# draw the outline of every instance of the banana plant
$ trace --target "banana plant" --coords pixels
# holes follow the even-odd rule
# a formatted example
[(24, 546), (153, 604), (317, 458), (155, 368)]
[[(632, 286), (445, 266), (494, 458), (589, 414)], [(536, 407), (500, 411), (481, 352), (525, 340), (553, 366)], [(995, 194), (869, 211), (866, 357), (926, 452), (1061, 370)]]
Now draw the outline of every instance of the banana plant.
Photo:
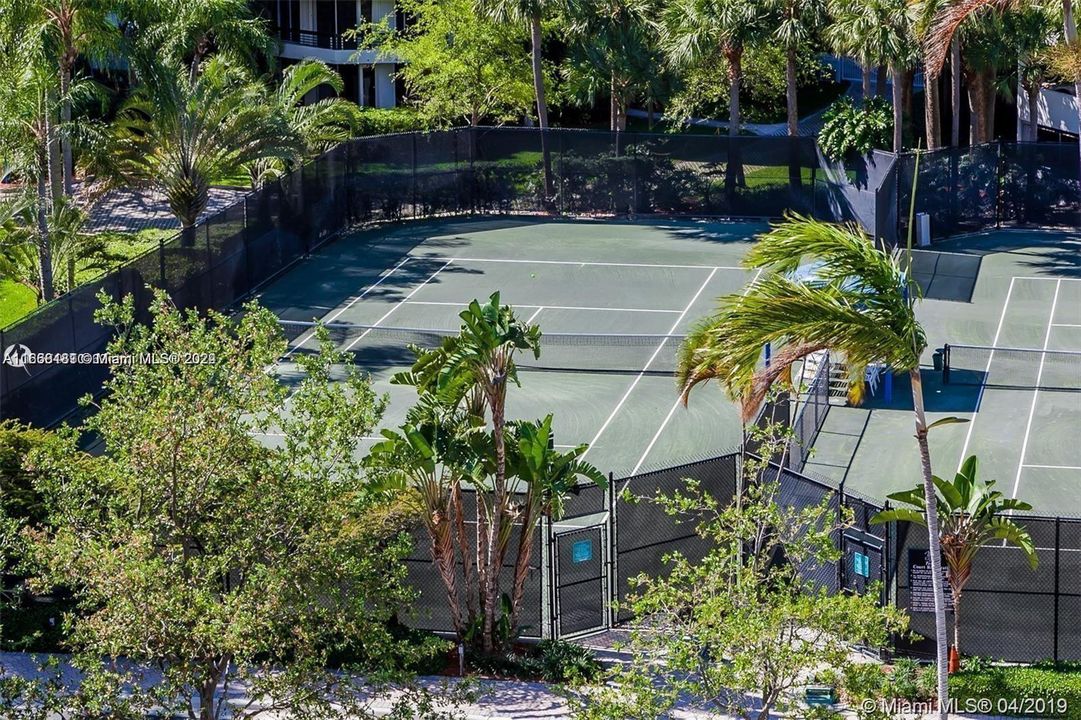
[[(967, 458), (951, 482), (933, 475), (937, 498), (937, 511), (941, 551), (948, 570), (948, 578), (954, 605), (953, 617), (954, 647), (960, 652), (960, 605), (963, 591), (972, 574), (974, 561), (980, 549), (993, 540), (1002, 540), (1021, 549), (1033, 569), (1037, 568), (1038, 558), (1032, 539), (1027, 530), (1007, 514), (1032, 510), (1030, 503), (1006, 496), (994, 488), (995, 480), (984, 482), (978, 478), (978, 459), (974, 455)], [(888, 495), (889, 499), (907, 506), (882, 511), (872, 518), (872, 523), (911, 522), (926, 527), (926, 504), (922, 486)]]

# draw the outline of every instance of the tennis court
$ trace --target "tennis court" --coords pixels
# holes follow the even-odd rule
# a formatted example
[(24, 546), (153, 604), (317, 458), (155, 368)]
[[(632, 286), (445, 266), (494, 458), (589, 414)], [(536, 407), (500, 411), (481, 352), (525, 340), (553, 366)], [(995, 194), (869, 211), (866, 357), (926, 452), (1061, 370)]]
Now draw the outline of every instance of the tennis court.
[[(975, 454), (981, 458), (983, 479), (994, 479), (1002, 492), (1030, 502), (1038, 514), (1081, 515), (1081, 447), (1077, 437), (1081, 422), (1081, 237), (1073, 233), (1042, 231), (998, 231), (954, 238), (918, 255), (913, 269), (926, 294), (918, 314), (928, 333), (929, 345), (922, 374), (929, 420), (958, 415), (971, 421), (933, 429), (930, 441), (935, 474), (949, 477), (966, 455)], [(913, 427), (911, 394), (907, 377), (896, 376), (892, 402), (885, 403), (881, 387), (861, 408), (831, 407), (806, 470), (875, 497), (916, 485), (920, 476)], [(936, 362), (932, 352), (945, 347), (944, 363)]]
[[(355, 233), (330, 244), (259, 293), (258, 300), (282, 318), (295, 352), (314, 349), (311, 329), (299, 323), (320, 320), (328, 324), (339, 347), (349, 351), (372, 376), (377, 391), (391, 396), (383, 426), (395, 428), (416, 398), (413, 390), (389, 384), (389, 377), (411, 364), (410, 342), (429, 346), (461, 325), (457, 314), (470, 302), (500, 290), (502, 302), (514, 305), (520, 318), (542, 326), (541, 361), (520, 355), (522, 389), (511, 390), (507, 409), (511, 418), (534, 419), (553, 412), (558, 445), (591, 444), (587, 459), (604, 471), (619, 476), (721, 453), (739, 444), (740, 428), (736, 409), (715, 387), (700, 392), (686, 409), (678, 403), (672, 373), (680, 334), (713, 308), (718, 296), (741, 291), (752, 277), (739, 264), (753, 237), (767, 227), (761, 223), (536, 221), (503, 219), (412, 223)], [(290, 373), (288, 357), (281, 368)]]

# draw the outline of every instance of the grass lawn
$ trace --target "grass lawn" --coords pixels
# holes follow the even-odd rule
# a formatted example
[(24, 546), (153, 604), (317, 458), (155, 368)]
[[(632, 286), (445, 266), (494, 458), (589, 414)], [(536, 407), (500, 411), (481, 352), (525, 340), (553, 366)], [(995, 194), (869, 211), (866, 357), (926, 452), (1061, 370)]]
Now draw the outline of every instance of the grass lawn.
[(34, 310), (37, 305), (36, 296), (33, 290), (15, 281), (6, 279), (0, 281), (0, 327), (6, 327)]

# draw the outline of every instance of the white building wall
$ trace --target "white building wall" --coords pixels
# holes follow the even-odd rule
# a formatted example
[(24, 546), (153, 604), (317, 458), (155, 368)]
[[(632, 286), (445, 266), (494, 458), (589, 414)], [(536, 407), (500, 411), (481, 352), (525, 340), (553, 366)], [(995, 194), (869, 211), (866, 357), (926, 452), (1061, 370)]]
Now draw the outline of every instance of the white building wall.
[[(1073, 134), (1079, 134), (1079, 121), (1076, 100), (1072, 94), (1056, 88), (1043, 88), (1040, 92), (1037, 108), (1037, 124), (1042, 127)], [(1019, 125), (1029, 126), (1030, 122), (1027, 92), (1023, 88), (1018, 91), (1018, 113)]]

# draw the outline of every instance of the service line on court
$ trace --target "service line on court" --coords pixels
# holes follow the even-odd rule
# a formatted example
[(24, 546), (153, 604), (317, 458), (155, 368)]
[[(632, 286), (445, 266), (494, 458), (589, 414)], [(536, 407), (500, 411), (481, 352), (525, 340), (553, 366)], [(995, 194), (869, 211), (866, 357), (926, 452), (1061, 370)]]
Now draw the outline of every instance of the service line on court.
[[(649, 442), (641, 456), (638, 460), (630, 474), (632, 476), (636, 475), (655, 445), (661, 435), (671, 420), (678, 408), (682, 403), (682, 398), (677, 398), (668, 412), (658, 429)], [(756, 273), (754, 277), (742, 293), (745, 297), (758, 279), (762, 272), (760, 268)]]
[[(640, 308), (585, 306), (574, 306), (542, 305), (519, 303), (513, 303), (516, 308), (540, 308), (558, 310), (614, 312), (679, 314), (680, 310)], [(429, 301), (411, 300), (408, 304), (415, 305), (465, 307), (470, 303), (466, 302)]]
[(1012, 277), (1010, 283), (1006, 297), (1003, 304), (995, 334), (991, 344), (992, 349), (988, 356), (984, 372), (984, 380), (979, 387), (975, 404), (968, 426), (957, 468), (959, 471), (966, 458), (976, 420), (986, 387), (986, 382), (1003, 327), (1005, 319), (1011, 299), (1017, 277)]
[(1034, 389), (1021, 450), (1015, 481), (1011, 497), (1017, 498), (1020, 481), (1022, 476), (1029, 438), (1039, 395), (1039, 387), (1041, 382), (1054, 321), (1061, 284), (1061, 279), (1056, 284), (1049, 319), (1047, 324), (1043, 346)]
[[(717, 270), (745, 270), (739, 266), (724, 266), (681, 264), (662, 264), (640, 263), (561, 260), (537, 259), (501, 258), (455, 257), (454, 260), (461, 262), (523, 264), (534, 264), (603, 267), (630, 267), (639, 268)], [(424, 259), (440, 260), (445, 258), (439, 256), (425, 255)]]
[(448, 267), (455, 260), (452, 258), (447, 260), (444, 264), (434, 271), (424, 282), (417, 286), (405, 297), (393, 306), (367, 329), (348, 344), (343, 350), (346, 352), (350, 351), (356, 344), (362, 340), (374, 329), (398, 309), (408, 302), (410, 298), (427, 285), (440, 273)]
[[(362, 299), (396, 272), (407, 262), (413, 257), (407, 255), (391, 269), (379, 277), (377, 281), (370, 285), (358, 295), (351, 299), (348, 303), (337, 310), (325, 322), (332, 322), (341, 315)], [(294, 341), (292, 347), (284, 354), (283, 359), (288, 358), (292, 355), (295, 350), (312, 337), (315, 335), (315, 328), (301, 335)]]

